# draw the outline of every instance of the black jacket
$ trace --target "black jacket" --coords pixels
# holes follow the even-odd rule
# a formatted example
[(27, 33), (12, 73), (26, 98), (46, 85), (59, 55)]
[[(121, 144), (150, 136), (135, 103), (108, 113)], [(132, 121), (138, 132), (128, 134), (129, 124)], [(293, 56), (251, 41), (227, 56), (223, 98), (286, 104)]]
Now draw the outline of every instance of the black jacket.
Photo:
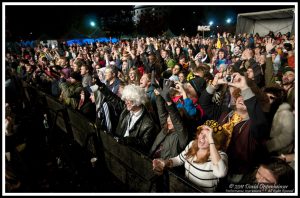
[(106, 86), (102, 86), (100, 90), (106, 98), (110, 102), (115, 105), (115, 107), (119, 109), (123, 109), (123, 110), (119, 118), (119, 121), (115, 132), (114, 133), (120, 140), (124, 144), (132, 146), (145, 153), (149, 153), (149, 151), (153, 143), (155, 137), (157, 133), (155, 129), (156, 129), (155, 124), (153, 120), (145, 107), (143, 105), (143, 112), (141, 116), (135, 123), (131, 130), (129, 132), (129, 137), (124, 137), (127, 128), (128, 120), (130, 116), (130, 112), (126, 108), (125, 102), (116, 95), (111, 92)]
[[(162, 149), (160, 153), (160, 158), (165, 159), (171, 158), (176, 156), (180, 154), (180, 153), (186, 146), (188, 142), (188, 134), (187, 130), (184, 126), (179, 113), (177, 109), (174, 104), (173, 104), (169, 106), (167, 104), (165, 107), (165, 102), (161, 96), (156, 96), (156, 101), (159, 117), (162, 130), (160, 132), (156, 137), (155, 141), (154, 142), (150, 151), (150, 157), (153, 157), (154, 153), (158, 149), (160, 145), (162, 145)], [(168, 132), (166, 128), (164, 127), (167, 122), (167, 118), (169, 114), (170, 115), (172, 122), (174, 126), (174, 131), (169, 133)]]

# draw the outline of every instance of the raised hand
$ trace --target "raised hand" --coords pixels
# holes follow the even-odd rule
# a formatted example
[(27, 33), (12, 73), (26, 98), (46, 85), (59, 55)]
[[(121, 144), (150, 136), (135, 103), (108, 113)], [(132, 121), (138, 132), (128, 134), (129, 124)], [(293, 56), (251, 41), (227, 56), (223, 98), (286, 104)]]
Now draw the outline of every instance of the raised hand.
[(266, 42), (265, 41), (266, 52), (269, 53), (275, 46), (273, 42), (275, 41), (271, 38), (268, 38)]
[(131, 50), (130, 45), (128, 45), (126, 50), (129, 52), (131, 52)]
[(213, 142), (213, 136), (212, 138), (213, 129), (210, 127), (206, 125), (203, 125), (202, 128), (202, 133), (205, 134), (205, 135), (209, 141), (209, 142)]
[(168, 80), (164, 80), (163, 87), (163, 89), (160, 94), (162, 96), (166, 102), (171, 102), (171, 98), (169, 94), (171, 86), (172, 86), (173, 82), (174, 81)]
[(232, 74), (233, 82), (229, 82), (228, 85), (238, 88), (241, 88), (239, 89), (244, 90), (248, 88), (247, 82), (246, 81), (246, 77), (241, 75), (242, 74), (236, 73), (234, 73)]

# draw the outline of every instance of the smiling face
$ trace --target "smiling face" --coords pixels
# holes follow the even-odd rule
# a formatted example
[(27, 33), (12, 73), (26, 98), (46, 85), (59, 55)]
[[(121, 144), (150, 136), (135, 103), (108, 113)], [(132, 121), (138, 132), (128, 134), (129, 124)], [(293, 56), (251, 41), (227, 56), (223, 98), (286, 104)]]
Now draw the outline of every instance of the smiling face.
[(129, 73), (129, 77), (131, 81), (134, 81), (136, 76), (136, 72), (133, 70), (132, 69)]
[(165, 59), (167, 56), (167, 52), (164, 50), (162, 50), (160, 54), (163, 59)]
[(295, 75), (294, 72), (288, 71), (289, 72), (285, 72), (283, 75), (282, 80), (283, 85), (285, 85), (293, 83), (295, 79)]
[(205, 149), (209, 148), (209, 143), (208, 139), (204, 133), (204, 130), (208, 130), (206, 129), (202, 129), (200, 133), (199, 132), (197, 141), (198, 145), (198, 148), (201, 149)]
[(180, 82), (184, 82), (185, 79), (185, 75), (183, 73), (179, 73), (178, 78), (179, 76), (179, 80)]
[(219, 59), (223, 59), (225, 57), (225, 53), (223, 51), (219, 51), (218, 54)]
[(175, 65), (172, 70), (173, 75), (178, 75), (178, 74), (180, 71), (180, 66), (179, 65)]
[(240, 47), (239, 46), (235, 46), (234, 49), (234, 54), (236, 54), (236, 55), (240, 53)]

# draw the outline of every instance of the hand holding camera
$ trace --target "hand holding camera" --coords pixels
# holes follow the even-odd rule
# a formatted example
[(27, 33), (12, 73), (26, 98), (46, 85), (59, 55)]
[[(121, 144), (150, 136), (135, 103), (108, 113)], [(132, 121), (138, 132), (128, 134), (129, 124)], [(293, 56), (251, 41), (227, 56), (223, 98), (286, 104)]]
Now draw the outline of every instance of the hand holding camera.
[(228, 85), (238, 88), (240, 88), (242, 91), (250, 87), (247, 84), (246, 77), (241, 75), (242, 74), (237, 73), (233, 73), (232, 75), (233, 79), (233, 81), (228, 83)]
[(219, 86), (217, 85), (226, 84), (229, 82), (227, 80), (231, 80), (229, 76), (228, 79), (226, 79), (226, 76), (224, 76), (224, 78), (222, 73), (217, 73), (214, 78), (214, 79), (211, 84), (213, 86), (216, 88)]
[(223, 80), (228, 83), (231, 82), (229, 83), (233, 82), (233, 78), (232, 75), (225, 75), (223, 79)]

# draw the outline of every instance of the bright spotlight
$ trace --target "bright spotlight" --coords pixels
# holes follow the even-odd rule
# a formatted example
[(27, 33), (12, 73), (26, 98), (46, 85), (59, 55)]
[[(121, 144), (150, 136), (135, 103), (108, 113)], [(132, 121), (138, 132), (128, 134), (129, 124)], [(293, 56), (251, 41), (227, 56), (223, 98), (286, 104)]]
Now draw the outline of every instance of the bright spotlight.
[(95, 26), (95, 22), (93, 21), (91, 21), (90, 24), (93, 28)]
[(231, 19), (229, 17), (226, 21), (226, 23), (229, 23), (227, 24), (231, 23)]
[(210, 21), (209, 24), (210, 26), (213, 25), (213, 21)]

